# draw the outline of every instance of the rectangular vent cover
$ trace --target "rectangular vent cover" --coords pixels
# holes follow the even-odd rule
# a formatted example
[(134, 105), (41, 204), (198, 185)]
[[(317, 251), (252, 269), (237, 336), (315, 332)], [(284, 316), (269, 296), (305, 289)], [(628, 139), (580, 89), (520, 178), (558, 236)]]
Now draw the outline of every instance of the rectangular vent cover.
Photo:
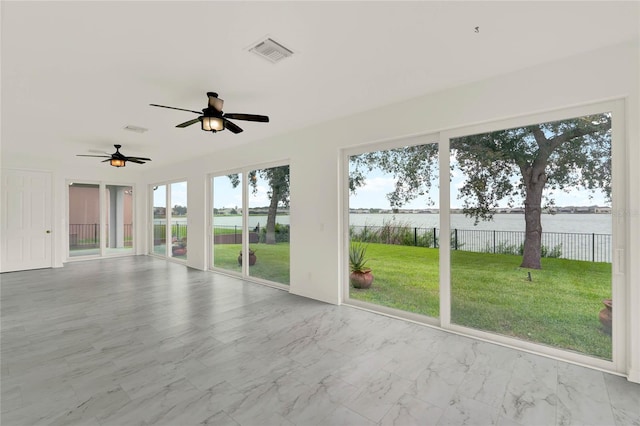
[(278, 62), (294, 54), (294, 52), (287, 48), (270, 38), (265, 39), (257, 44), (248, 50), (268, 60), (273, 63)]

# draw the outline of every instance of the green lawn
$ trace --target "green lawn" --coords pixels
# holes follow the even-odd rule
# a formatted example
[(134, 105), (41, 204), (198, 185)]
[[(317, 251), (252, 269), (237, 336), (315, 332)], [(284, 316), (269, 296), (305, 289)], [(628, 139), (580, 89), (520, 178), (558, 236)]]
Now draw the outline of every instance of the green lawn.
[[(256, 264), (250, 267), (249, 275), (255, 277), (260, 278), (279, 283), (289, 285), (289, 249), (290, 245), (287, 243), (279, 243), (271, 245), (257, 243), (250, 245), (251, 249), (255, 251), (257, 259)], [(241, 249), (241, 244), (218, 244), (214, 246), (214, 266), (236, 272), (241, 272), (241, 267), (237, 259)]]
[[(543, 270), (520, 269), (521, 256), (452, 251), (451, 255), (452, 305), (451, 319), (453, 323), (604, 358), (611, 359), (611, 337), (604, 333), (597, 314), (603, 307), (602, 300), (611, 296), (611, 264), (546, 258), (542, 260)], [(369, 264), (375, 276), (373, 286), (367, 290), (350, 289), (350, 298), (435, 317), (439, 316), (438, 250), (418, 247), (398, 246), (371, 243), (368, 250)], [(528, 271), (532, 276), (532, 281), (528, 281)]]
[(242, 235), (242, 227), (232, 228), (231, 227), (227, 228), (218, 227), (214, 227), (214, 235), (232, 234), (236, 234), (240, 236)]
[(351, 298), (369, 302), (410, 312), (418, 313), (434, 317), (439, 317), (439, 260), (438, 250), (418, 247), (369, 243), (367, 247), (367, 256), (369, 260), (366, 266), (370, 267), (374, 276), (374, 281), (371, 288), (362, 290), (351, 288), (350, 293)]

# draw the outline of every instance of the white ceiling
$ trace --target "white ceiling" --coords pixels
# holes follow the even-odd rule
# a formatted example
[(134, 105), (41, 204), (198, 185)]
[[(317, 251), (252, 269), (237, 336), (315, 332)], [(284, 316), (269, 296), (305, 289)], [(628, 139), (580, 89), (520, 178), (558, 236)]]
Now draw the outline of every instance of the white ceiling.
[[(92, 154), (92, 150), (113, 152), (113, 144), (120, 143), (126, 155), (151, 157), (153, 161), (141, 167), (156, 167), (279, 134), (417, 96), (633, 39), (638, 37), (638, 2), (432, 2), (428, 1), (350, 2), (151, 2), (17, 2), (3, 1), (1, 6), (2, 42), (2, 153), (5, 158), (40, 158), (71, 165), (96, 161), (96, 167), (109, 167), (92, 158), (78, 158), (75, 154)], [(227, 130), (216, 134), (201, 131), (198, 124), (181, 130), (174, 125), (198, 117), (192, 113), (149, 107), (149, 102), (201, 111), (207, 104), (206, 91), (216, 91), (225, 100), (224, 111), (270, 115), (270, 124), (234, 121), (246, 131), (236, 136)], [(274, 65), (246, 50), (267, 35), (295, 51), (294, 56)], [(142, 134), (122, 130), (128, 124), (150, 129)]]

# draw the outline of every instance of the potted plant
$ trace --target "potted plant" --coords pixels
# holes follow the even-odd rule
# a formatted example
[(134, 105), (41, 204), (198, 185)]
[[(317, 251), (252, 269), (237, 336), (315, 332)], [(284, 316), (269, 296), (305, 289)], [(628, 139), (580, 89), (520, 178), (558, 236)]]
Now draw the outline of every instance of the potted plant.
[[(257, 258), (255, 254), (255, 250), (252, 250), (250, 247), (249, 249), (249, 266), (255, 265)], [(243, 260), (242, 250), (241, 250), (237, 259), (240, 266), (241, 264), (242, 266), (242, 258)]]
[(175, 256), (182, 256), (186, 255), (187, 251), (187, 238), (186, 236), (178, 240), (175, 237), (172, 246), (172, 255)]
[(352, 242), (350, 245), (349, 255), (350, 273), (350, 283), (354, 288), (363, 289), (369, 288), (372, 284), (374, 277), (371, 271), (371, 269), (365, 266), (368, 260), (366, 257), (367, 246), (362, 244), (361, 242)]
[(605, 306), (599, 313), (599, 320), (603, 327), (604, 332), (611, 335), (612, 329), (612, 299), (605, 299), (602, 301)]

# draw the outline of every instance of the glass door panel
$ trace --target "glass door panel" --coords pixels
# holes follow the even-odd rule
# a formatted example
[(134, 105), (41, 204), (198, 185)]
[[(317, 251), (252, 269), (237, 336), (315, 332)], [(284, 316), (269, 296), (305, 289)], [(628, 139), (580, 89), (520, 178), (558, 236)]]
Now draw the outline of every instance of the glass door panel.
[(133, 193), (132, 186), (106, 185), (106, 202), (107, 206), (106, 223), (106, 254), (112, 254), (131, 253), (133, 250), (133, 206), (132, 199)]
[(350, 267), (349, 298), (431, 317), (439, 317), (439, 241), (441, 236), (439, 228), (438, 143), (433, 143), (364, 153), (350, 156), (349, 161), (350, 192), (349, 203), (349, 263)]
[(242, 174), (235, 174), (227, 176), (217, 176), (212, 179), (213, 198), (212, 226), (213, 230), (212, 241), (212, 266), (236, 272), (241, 272), (239, 257), (242, 247), (242, 214), (243, 210), (242, 195)]
[(69, 257), (84, 256), (100, 256), (100, 186), (96, 184), (70, 183), (69, 188)]
[(290, 252), (289, 237), (289, 165), (281, 166), (251, 171), (248, 175), (249, 198), (248, 205), (247, 235), (249, 247), (248, 275), (282, 284), (289, 285), (289, 256)]
[(609, 360), (612, 359), (611, 326), (603, 301), (610, 301), (612, 288), (611, 263), (611, 114), (606, 113), (462, 137), (451, 140), (451, 323)]
[(158, 185), (153, 188), (153, 253), (158, 255), (167, 256), (167, 225), (167, 189), (166, 185)]
[(172, 205), (170, 219), (171, 227), (171, 242), (172, 240), (171, 257), (187, 260), (187, 182), (178, 182), (170, 184), (170, 207)]

